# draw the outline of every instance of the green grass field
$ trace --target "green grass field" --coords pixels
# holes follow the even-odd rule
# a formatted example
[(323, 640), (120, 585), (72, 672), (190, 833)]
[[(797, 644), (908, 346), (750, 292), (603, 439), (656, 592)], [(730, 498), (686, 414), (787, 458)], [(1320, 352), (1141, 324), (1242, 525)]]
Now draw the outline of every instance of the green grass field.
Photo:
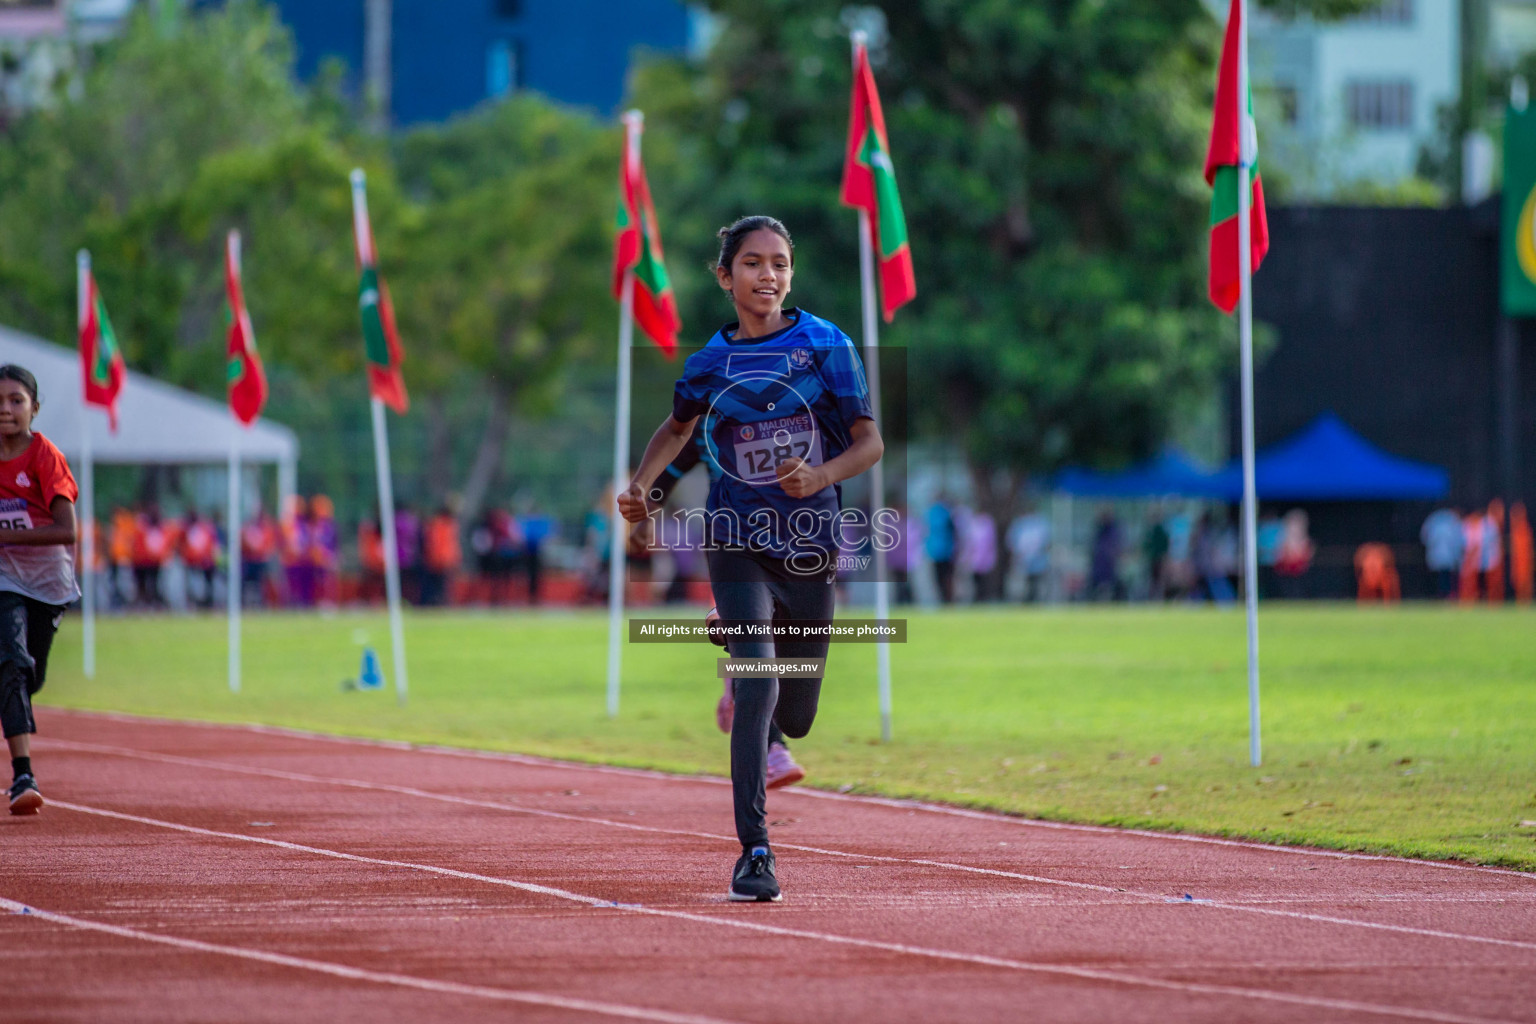
[[(1239, 610), (1122, 608), (1023, 611), (1012, 608), (912, 614), (909, 644), (893, 647), (895, 742), (880, 744), (872, 646), (834, 646), (817, 727), (794, 747), (816, 786), (939, 800), (1060, 820), (1118, 824), (1429, 857), (1451, 857), (1536, 870), (1536, 615), (1515, 609), (1296, 607), (1267, 608), (1262, 619), (1265, 764), (1249, 767), (1243, 618)], [(713, 724), (715, 648), (697, 645), (627, 645), (623, 710), (616, 721), (605, 715), (606, 619), (599, 613), (413, 615), (407, 623), (412, 690), (408, 708), (398, 708), (391, 692), (344, 692), (339, 683), (356, 672), (361, 643), (377, 646), (389, 669), (387, 633), (382, 615), (343, 613), (331, 616), (254, 615), (246, 617), (244, 693), (226, 691), (223, 618), (109, 618), (100, 622), (98, 679), (82, 678), (78, 618), (65, 621), (40, 703), (217, 721), (249, 722), (719, 774), (727, 772), (727, 746)]]

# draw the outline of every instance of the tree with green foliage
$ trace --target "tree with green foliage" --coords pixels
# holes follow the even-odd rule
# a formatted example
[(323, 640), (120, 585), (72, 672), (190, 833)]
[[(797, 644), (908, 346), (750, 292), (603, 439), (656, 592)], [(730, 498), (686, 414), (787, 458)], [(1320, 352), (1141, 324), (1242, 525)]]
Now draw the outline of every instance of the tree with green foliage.
[[(307, 464), (340, 465), (329, 449), (348, 444), (364, 389), (347, 171), (360, 164), (368, 170), (370, 207), (384, 272), (393, 286), (407, 350), (406, 372), (416, 403), (411, 417), (428, 437), (425, 454), (408, 444), (420, 431), (403, 430), (402, 456), (423, 464), (431, 492), (466, 491), (465, 514), (478, 508), (503, 464), (511, 416), (552, 412), (565, 366), (607, 351), (595, 344), (616, 319), (606, 291), (607, 230), (619, 144), (617, 131), (531, 96), (481, 108), (446, 125), (420, 128), (387, 141), (362, 134), (337, 91), (334, 71), (305, 90), (293, 77), (293, 44), (267, 6), (241, 1), (176, 18), (144, 9), (132, 16), (123, 35), (90, 52), (89, 70), (58, 101), (19, 120), (0, 139), (0, 320), (61, 340), (73, 335), (74, 251), (88, 246), (133, 369), (222, 398), (225, 309), (221, 243), (230, 227), (244, 232), (249, 303), (273, 383), (271, 412), (309, 427)], [(456, 478), (454, 432), (478, 414), (481, 437), (468, 473)]]
[[(292, 44), (286, 31), (267, 6), (240, 0), (223, 9), (168, 26), (145, 8), (131, 16), (122, 36), (92, 52), (90, 66), (55, 102), (15, 121), (0, 146), (0, 319), (54, 338), (73, 333), (74, 254), (81, 246), (146, 230), (201, 175), (206, 158), (234, 150), (249, 151), (280, 142), (302, 127), (306, 100), (291, 78)], [(134, 366), (176, 377), (176, 285), (171, 268), (150, 282), (120, 278), (114, 261), (100, 259), (97, 272), (108, 295), (122, 296), (114, 305), (128, 358)], [(130, 253), (139, 261), (159, 260), (159, 252)]]
[[(797, 236), (798, 298), (846, 326), (859, 324), (856, 220), (836, 203), (850, 88), (848, 29), (868, 28), (916, 264), (919, 297), (883, 330), (882, 342), (909, 347), (915, 428), (921, 436), (958, 440), (972, 469), (979, 500), (999, 517), (1010, 516), (1025, 478), (1075, 461), (1107, 466), (1140, 457), (1166, 438), (1178, 415), (1209, 394), (1235, 355), (1235, 334), (1205, 299), (1204, 265), (1209, 194), (1200, 176), (1221, 29), (1200, 0), (1070, 0), (1049, 4), (920, 2), (832, 10), (810, 0), (715, 0), (709, 7), (721, 20), (719, 39), (701, 67), (666, 60), (646, 67), (635, 80), (634, 100), (650, 117), (648, 162), (684, 265), (707, 255), (714, 226), (745, 213), (767, 212), (785, 219)], [(708, 289), (681, 289), (685, 320), (703, 335), (720, 316)], [(1358, 0), (1322, 0), (1345, 14), (1365, 6)]]
[[(403, 186), (424, 212), (403, 241), (411, 261), (394, 286), (403, 331), (420, 340), (415, 349), (437, 350), (443, 356), (426, 375), (424, 389), (438, 428), (428, 430), (442, 444), (448, 388), (469, 378), (486, 405), (474, 458), (461, 487), (461, 517), (476, 515), (503, 464), (513, 411), (553, 413), (567, 366), (602, 355), (617, 318), (608, 290), (610, 223), (620, 138), (615, 130), (533, 96), (484, 107), (445, 125), (418, 129), (398, 140), (398, 160)], [(413, 368), (413, 388), (424, 382), (421, 370)]]

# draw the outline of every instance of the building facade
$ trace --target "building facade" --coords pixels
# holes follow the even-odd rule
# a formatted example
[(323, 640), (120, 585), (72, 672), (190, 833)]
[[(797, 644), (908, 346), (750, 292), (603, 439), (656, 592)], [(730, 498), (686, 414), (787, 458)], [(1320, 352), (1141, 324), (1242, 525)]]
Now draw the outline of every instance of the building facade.
[(1459, 101), (1461, 82), (1461, 0), (1382, 0), (1375, 10), (1361, 16), (1326, 25), (1307, 18), (1282, 19), (1255, 9), (1250, 45), (1255, 102), (1260, 109), (1261, 157), (1282, 173), (1296, 195), (1322, 199), (1359, 182), (1386, 187), (1414, 176), (1421, 149), (1436, 138), (1440, 110)]
[(389, 11), (387, 57), (389, 121), (397, 125), (439, 121), (491, 99), (527, 88), (563, 102), (611, 114), (622, 102), (628, 70), (637, 48), (664, 53), (686, 53), (703, 31), (701, 19), (679, 0), (389, 0), (272, 0), (297, 41), (299, 76), (310, 79), (327, 60), (337, 60), (346, 68), (350, 85), (360, 91), (369, 55), (367, 51), (371, 12)]

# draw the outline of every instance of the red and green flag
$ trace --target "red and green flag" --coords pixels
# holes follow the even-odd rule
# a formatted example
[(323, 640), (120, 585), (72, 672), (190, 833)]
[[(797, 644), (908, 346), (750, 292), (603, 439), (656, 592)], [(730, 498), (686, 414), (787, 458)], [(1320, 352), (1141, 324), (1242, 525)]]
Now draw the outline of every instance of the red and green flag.
[(230, 321), (227, 342), (227, 377), (229, 402), (232, 413), (242, 424), (249, 426), (259, 418), (267, 397), (267, 383), (257, 349), (253, 330), (244, 300), (241, 276), (241, 239), (238, 231), (231, 230), (227, 236), (225, 269)]
[(1219, 69), (1210, 142), (1204, 168), (1205, 181), (1213, 187), (1210, 221), (1209, 295), (1215, 306), (1230, 314), (1240, 301), (1241, 287), (1239, 263), (1239, 165), (1242, 154), (1243, 130), (1250, 131), (1251, 171), (1250, 244), (1252, 269), (1257, 271), (1269, 246), (1268, 228), (1252, 123), (1251, 88), (1244, 99), (1241, 117), (1239, 110), (1239, 72), (1241, 20), (1241, 0), (1231, 0)]
[(81, 278), (82, 293), (79, 314), (79, 345), (82, 363), (85, 403), (107, 409), (110, 428), (115, 434), (117, 428), (117, 402), (126, 378), (126, 367), (103, 300), (90, 269), (84, 269)]
[(841, 196), (843, 204), (868, 212), (873, 246), (878, 261), (883, 318), (890, 323), (896, 310), (916, 296), (916, 287), (912, 258), (879, 96), (864, 42), (854, 43), (854, 79)]
[(622, 300), (625, 275), (632, 272), (634, 278), (632, 311), (635, 321), (644, 333), (670, 357), (675, 353), (681, 324), (671, 283), (665, 267), (658, 223), (640, 153), (641, 118), (637, 113), (625, 116), (626, 142), (621, 167), (613, 283), (614, 295)]
[(401, 369), (404, 355), (387, 286), (377, 267), (377, 255), (367, 209), (365, 180), (362, 170), (352, 172), (355, 241), (360, 274), (358, 300), (365, 345), (365, 355), (371, 396), (378, 399), (398, 414), (404, 414), (410, 405)]

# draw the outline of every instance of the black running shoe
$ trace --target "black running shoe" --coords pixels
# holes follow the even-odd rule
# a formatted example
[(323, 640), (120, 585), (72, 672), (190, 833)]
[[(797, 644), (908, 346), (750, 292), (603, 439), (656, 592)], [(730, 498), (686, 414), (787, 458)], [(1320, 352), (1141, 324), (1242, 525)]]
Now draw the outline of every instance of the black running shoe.
[(754, 901), (766, 902), (782, 900), (782, 894), (775, 875), (775, 857), (767, 846), (758, 846), (743, 852), (736, 864), (728, 896), (728, 900), (741, 902)]
[(16, 778), (9, 790), (9, 803), (10, 813), (14, 815), (28, 815), (38, 813), (44, 803), (43, 797), (32, 775), (26, 774)]

